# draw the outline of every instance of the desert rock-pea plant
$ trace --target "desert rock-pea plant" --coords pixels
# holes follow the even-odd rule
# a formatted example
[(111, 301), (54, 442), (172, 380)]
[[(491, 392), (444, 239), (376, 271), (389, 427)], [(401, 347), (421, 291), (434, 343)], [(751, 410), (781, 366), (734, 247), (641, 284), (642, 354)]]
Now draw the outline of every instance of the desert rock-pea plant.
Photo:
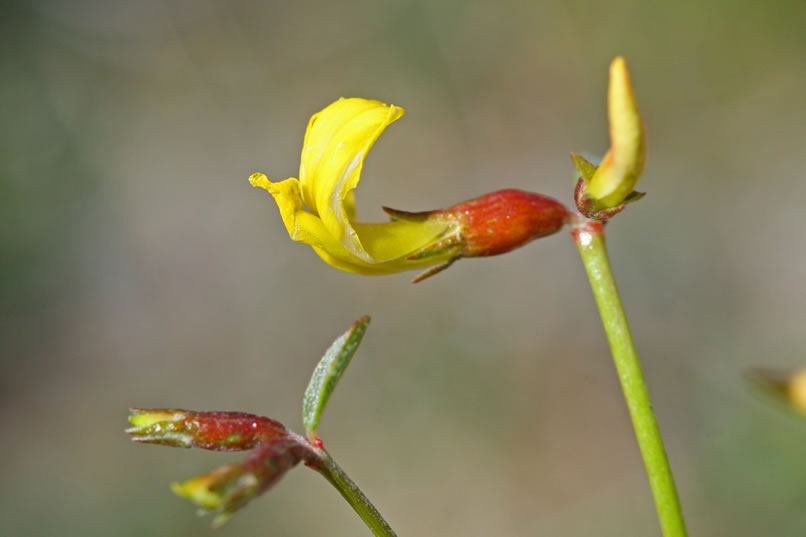
[[(423, 270), (414, 282), (433, 276), (462, 258), (491, 256), (505, 253), (567, 227), (580, 252), (603, 323), (648, 477), (664, 537), (686, 537), (686, 529), (672, 473), (606, 252), (604, 234), (606, 222), (645, 195), (634, 190), (646, 164), (647, 147), (645, 131), (625, 60), (619, 56), (610, 65), (607, 105), (611, 146), (598, 166), (576, 154), (570, 155), (578, 173), (574, 193), (576, 212), (549, 197), (513, 189), (497, 191), (438, 211), (408, 212), (384, 207), (392, 221), (383, 223), (364, 223), (357, 220), (354, 198), (365, 156), (385, 128), (404, 114), (403, 108), (377, 101), (357, 98), (340, 99), (312, 116), (304, 137), (299, 177), (273, 183), (261, 172), (251, 175), (250, 183), (272, 194), (291, 239), (310, 245), (322, 259), (335, 268), (369, 276), (412, 270)], [(172, 486), (175, 493), (191, 499), (204, 510), (217, 513), (213, 523), (221, 524), (249, 501), (264, 492), (300, 462), (322, 474), (352, 506), (376, 537), (396, 535), (379, 513), (325, 449), (316, 429), (328, 400), (363, 337), (370, 318), (364, 317), (333, 343), (315, 369), (303, 400), (304, 437), (268, 418), (237, 412), (201, 412), (165, 409), (133, 409), (128, 434), (137, 442), (222, 451), (249, 451), (240, 462), (222, 466), (205, 475)]]

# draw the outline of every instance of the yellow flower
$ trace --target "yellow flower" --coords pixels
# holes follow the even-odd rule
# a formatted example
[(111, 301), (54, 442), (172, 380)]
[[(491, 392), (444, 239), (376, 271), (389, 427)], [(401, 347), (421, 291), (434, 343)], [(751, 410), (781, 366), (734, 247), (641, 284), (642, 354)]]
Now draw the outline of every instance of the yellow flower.
[(312, 117), (304, 139), (299, 178), (273, 183), (262, 172), (250, 176), (251, 185), (269, 190), (278, 205), (284, 224), (293, 240), (311, 245), (317, 254), (333, 267), (351, 272), (374, 275), (431, 267), (415, 279), (415, 283), (440, 272), (462, 257), (482, 257), (506, 253), (538, 238), (555, 233), (563, 227), (570, 213), (561, 203), (541, 195), (512, 189), (497, 191), (445, 209), (411, 213), (383, 207), (393, 220), (386, 223), (361, 223), (356, 221), (353, 189), (357, 186), (366, 154), (386, 127), (404, 114), (403, 108), (371, 100), (353, 98), (336, 101)]
[[(457, 224), (449, 219), (427, 218), (414, 221), (402, 219), (385, 223), (361, 223), (356, 221), (353, 191), (358, 184), (363, 163), (368, 151), (386, 127), (404, 114), (403, 108), (372, 100), (351, 98), (335, 101), (311, 118), (304, 138), (299, 177), (272, 183), (263, 173), (255, 173), (250, 178), (251, 185), (269, 190), (278, 206), (284, 223), (292, 239), (310, 245), (319, 256), (332, 266), (346, 271), (370, 275), (394, 273), (444, 263), (457, 253), (449, 248), (434, 252), (433, 245), (456, 230)], [(411, 257), (428, 246), (433, 254), (416, 258)]]

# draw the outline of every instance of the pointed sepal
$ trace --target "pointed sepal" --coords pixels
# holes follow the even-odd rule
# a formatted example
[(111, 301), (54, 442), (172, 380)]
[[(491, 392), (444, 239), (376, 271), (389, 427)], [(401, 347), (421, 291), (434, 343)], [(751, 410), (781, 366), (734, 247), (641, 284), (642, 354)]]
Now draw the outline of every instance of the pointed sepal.
[(591, 180), (596, 170), (597, 166), (592, 163), (582, 156), (573, 152), (570, 154), (573, 163), (581, 178), (583, 179), (586, 184)]
[(400, 210), (385, 206), (382, 206), (382, 210), (389, 215), (392, 221), (405, 221), (415, 223), (420, 223), (429, 219), (433, 213), (433, 211), (412, 212)]
[(411, 283), (418, 283), (445, 270), (450, 267), (453, 263), (457, 261), (460, 257), (455, 257), (432, 267), (418, 275)]
[(632, 191), (624, 200), (621, 204), (615, 207), (607, 209), (597, 209), (595, 204), (585, 194), (585, 182), (584, 178), (580, 177), (577, 183), (574, 193), (575, 202), (579, 211), (585, 216), (590, 219), (596, 220), (604, 223), (617, 214), (621, 212), (630, 204), (640, 200), (646, 196), (645, 192)]

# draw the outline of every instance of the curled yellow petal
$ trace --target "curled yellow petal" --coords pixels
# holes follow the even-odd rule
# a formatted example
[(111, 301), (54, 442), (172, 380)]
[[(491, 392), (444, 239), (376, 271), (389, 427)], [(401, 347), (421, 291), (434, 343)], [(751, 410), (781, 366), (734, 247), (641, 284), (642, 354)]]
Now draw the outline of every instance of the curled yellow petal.
[(373, 262), (372, 256), (365, 250), (357, 233), (353, 228), (350, 219), (354, 217), (354, 203), (350, 195), (358, 183), (366, 154), (386, 127), (404, 114), (403, 108), (372, 100), (352, 98), (336, 101), (312, 117), (304, 139), (300, 171), (300, 179), (303, 201), (313, 214), (318, 215), (333, 237), (345, 246), (355, 256), (368, 262)]
[(339, 258), (349, 261), (354, 257), (343, 245), (332, 236), (318, 216), (306, 211), (300, 193), (300, 182), (293, 177), (281, 182), (271, 182), (264, 174), (256, 173), (250, 177), (250, 183), (254, 186), (266, 189), (273, 197), (280, 211), (282, 219), (291, 239), (298, 242), (302, 242), (326, 251)]
[(350, 226), (368, 257), (358, 257), (333, 236), (320, 217), (306, 210), (301, 197), (300, 183), (294, 177), (280, 182), (271, 182), (263, 173), (255, 173), (250, 178), (250, 183), (254, 186), (266, 189), (273, 197), (278, 206), (284, 223), (291, 239), (312, 246), (318, 255), (331, 265), (342, 270), (370, 275), (391, 273), (420, 268), (434, 262), (411, 261), (407, 259), (411, 253), (426, 246), (440, 237), (451, 227), (449, 222), (440, 219), (417, 223), (398, 221), (383, 223), (355, 223)]
[(621, 204), (633, 190), (645, 167), (647, 152), (646, 137), (642, 119), (633, 90), (626, 62), (623, 57), (617, 57), (611, 62), (608, 95), (608, 113), (611, 144), (608, 152), (587, 186), (586, 196), (595, 202), (597, 207), (601, 209), (614, 208)]
[(300, 194), (300, 186), (298, 180), (293, 177), (281, 182), (272, 183), (265, 174), (259, 173), (255, 173), (250, 176), (249, 180), (252, 186), (263, 188), (271, 194), (277, 204), (281, 214), (282, 219), (292, 239), (297, 240), (295, 236), (297, 232), (296, 218), (296, 214), (304, 210), (303, 204)]
[(411, 254), (438, 241), (446, 234), (456, 230), (451, 222), (441, 218), (418, 222), (400, 221), (381, 223), (355, 223), (354, 190), (358, 183), (364, 160), (369, 150), (385, 128), (404, 114), (403, 108), (372, 100), (352, 98), (338, 100), (313, 116), (310, 120), (303, 144), (299, 180), (292, 178), (274, 183), (261, 173), (254, 173), (249, 182), (254, 186), (266, 189), (273, 197), (279, 208), (284, 224), (292, 240), (308, 244), (327, 262), (338, 269), (365, 274), (383, 274), (420, 268), (441, 261), (437, 255), (426, 260), (410, 259)]

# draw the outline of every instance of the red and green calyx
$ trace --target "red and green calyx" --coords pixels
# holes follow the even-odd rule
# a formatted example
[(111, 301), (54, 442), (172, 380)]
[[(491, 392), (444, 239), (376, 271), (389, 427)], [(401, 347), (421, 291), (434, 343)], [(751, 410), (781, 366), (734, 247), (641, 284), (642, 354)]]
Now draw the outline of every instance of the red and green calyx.
[(498, 191), (440, 210), (413, 213), (384, 207), (384, 211), (395, 220), (417, 221), (436, 220), (451, 224), (449, 232), (438, 241), (412, 254), (408, 259), (415, 260), (438, 255), (453, 254), (447, 261), (428, 270), (416, 278), (417, 282), (440, 272), (462, 257), (484, 257), (505, 254), (534, 240), (560, 231), (571, 215), (565, 206), (551, 198), (538, 194), (515, 189), (507, 189)]
[(269, 440), (288, 435), (287, 427), (276, 421), (265, 417), (241, 412), (204, 412), (175, 409), (132, 409), (129, 421), (134, 426), (126, 430), (134, 442), (165, 445), (176, 447), (197, 448), (215, 451), (240, 451), (249, 450)]

